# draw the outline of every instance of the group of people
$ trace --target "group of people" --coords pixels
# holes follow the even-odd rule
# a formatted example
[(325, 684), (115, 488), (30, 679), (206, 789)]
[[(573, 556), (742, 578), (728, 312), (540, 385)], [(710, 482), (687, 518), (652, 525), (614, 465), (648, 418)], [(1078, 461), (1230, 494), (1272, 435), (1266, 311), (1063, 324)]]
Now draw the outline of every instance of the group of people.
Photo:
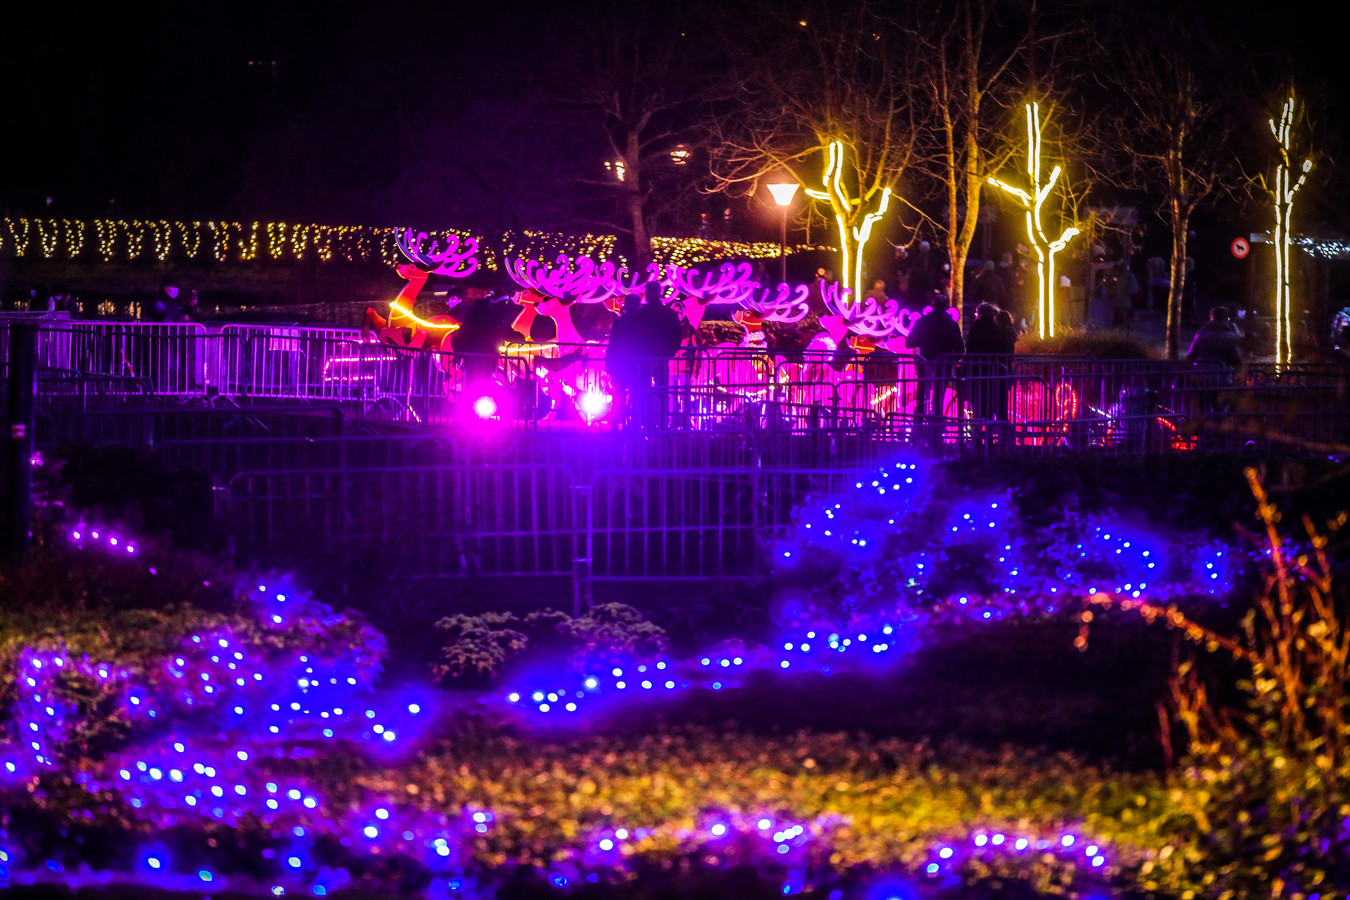
[(1008, 431), (997, 424), (1008, 420), (1008, 393), (1006, 380), (1018, 334), (1012, 313), (988, 301), (978, 302), (968, 334), (964, 338), (959, 324), (949, 313), (950, 302), (944, 294), (935, 294), (932, 303), (932, 310), (917, 321), (906, 340), (907, 347), (917, 352), (916, 371), (919, 388), (916, 409), (920, 422), (930, 425), (943, 416), (946, 394), (959, 374), (975, 418), (992, 441)]

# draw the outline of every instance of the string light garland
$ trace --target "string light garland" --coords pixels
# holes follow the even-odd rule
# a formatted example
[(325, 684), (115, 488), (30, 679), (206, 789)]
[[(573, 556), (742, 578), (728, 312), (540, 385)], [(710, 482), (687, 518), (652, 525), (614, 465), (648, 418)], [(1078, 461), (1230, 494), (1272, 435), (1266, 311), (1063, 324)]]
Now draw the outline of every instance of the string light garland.
[[(23, 260), (35, 251), (44, 259), (86, 260), (91, 249), (102, 262), (142, 259), (149, 251), (157, 261), (276, 262), (315, 260), (322, 262), (379, 262), (393, 266), (401, 260), (396, 238), (407, 228), (267, 222), (128, 220), (101, 218), (89, 220), (5, 217), (0, 232), (0, 252)], [(628, 262), (617, 250), (617, 238), (609, 234), (572, 235), (534, 230), (506, 232), (496, 240), (461, 229), (440, 229), (426, 233), (443, 244), (453, 236), (477, 240), (485, 250), (480, 259), (486, 269), (496, 269), (496, 258), (550, 261), (560, 253), (575, 257), (590, 257), (624, 266)], [(765, 259), (778, 257), (777, 244), (761, 242), (715, 241), (702, 238), (655, 237), (652, 241), (652, 260), (660, 264), (687, 267), (695, 263), (733, 258)], [(833, 249), (811, 245), (787, 248), (789, 253)]]
[(11, 219), (7, 217), (4, 220), (5, 230), (9, 237), (9, 246), (15, 256), (22, 257), (27, 253), (31, 223), (29, 219)]
[(44, 258), (50, 259), (55, 253), (60, 233), (59, 224), (54, 220), (36, 219), (34, 224), (38, 233), (39, 241)]
[(186, 257), (190, 259), (196, 258), (201, 244), (203, 223), (196, 221), (190, 223), (178, 222), (173, 223), (173, 229), (179, 240), (179, 245)]
[(106, 220), (95, 220), (94, 224), (98, 243), (98, 251), (104, 262), (110, 262), (115, 254), (115, 244), (118, 230), (116, 221)]
[(62, 219), (67, 258), (72, 259), (78, 258), (83, 251), (85, 240), (85, 223), (66, 219)]

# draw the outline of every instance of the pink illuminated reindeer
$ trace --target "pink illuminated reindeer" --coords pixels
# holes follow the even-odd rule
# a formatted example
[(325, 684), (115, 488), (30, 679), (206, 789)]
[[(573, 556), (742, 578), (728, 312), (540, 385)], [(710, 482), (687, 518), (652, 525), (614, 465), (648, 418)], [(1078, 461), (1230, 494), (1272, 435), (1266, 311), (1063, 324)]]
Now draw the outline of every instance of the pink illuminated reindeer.
[(433, 239), (428, 250), (422, 251), (422, 245), (429, 235), (408, 229), (397, 236), (398, 247), (408, 261), (395, 267), (398, 274), (408, 282), (390, 304), (388, 320), (381, 316), (372, 308), (367, 308), (362, 331), (363, 340), (373, 340), (398, 346), (439, 350), (446, 339), (460, 325), (453, 316), (442, 315), (423, 320), (413, 312), (416, 299), (431, 274), (435, 274), (458, 278), (466, 277), (477, 269), (477, 240), (450, 233), (447, 237), (445, 250), (438, 252), (437, 242)]
[[(814, 358), (802, 364), (798, 379), (804, 392), (813, 392), (814, 386), (829, 381), (835, 381), (839, 403), (845, 407), (870, 408), (882, 413), (892, 412), (898, 396), (893, 385), (878, 384), (878, 359), (895, 357), (894, 341), (904, 312), (896, 301), (854, 296), (853, 292), (835, 283), (823, 285), (821, 295), (829, 314), (819, 317), (820, 332), (811, 340), (808, 350), (815, 351)], [(886, 366), (887, 380), (894, 382), (900, 361), (897, 357), (895, 367)]]

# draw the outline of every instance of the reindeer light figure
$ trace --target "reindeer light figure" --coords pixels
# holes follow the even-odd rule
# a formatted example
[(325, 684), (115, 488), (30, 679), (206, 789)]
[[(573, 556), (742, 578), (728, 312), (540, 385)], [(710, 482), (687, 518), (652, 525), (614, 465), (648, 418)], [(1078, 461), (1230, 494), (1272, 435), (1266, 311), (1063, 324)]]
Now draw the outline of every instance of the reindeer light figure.
[[(583, 257), (572, 260), (560, 254), (551, 266), (535, 260), (517, 259), (506, 263), (507, 274), (523, 289), (515, 301), (524, 308), (511, 327), (522, 335), (523, 345), (508, 347), (508, 352), (527, 357), (532, 372), (543, 381), (544, 391), (552, 400), (554, 418), (574, 409), (588, 423), (603, 417), (610, 407), (611, 393), (603, 376), (604, 349), (599, 343), (584, 340), (572, 317), (576, 304), (601, 304), (615, 313), (623, 298), (659, 273), (659, 267), (649, 265), (647, 278), (631, 276), (624, 267)], [(557, 330), (553, 340), (536, 344), (530, 340), (530, 325), (537, 316), (552, 319)]]
[(440, 350), (445, 339), (460, 326), (453, 316), (446, 315), (423, 319), (413, 312), (416, 299), (431, 274), (436, 274), (456, 278), (466, 277), (477, 270), (477, 239), (464, 238), (452, 233), (447, 236), (445, 250), (439, 250), (434, 238), (426, 251), (421, 250), (428, 234), (407, 229), (397, 236), (398, 247), (408, 261), (396, 267), (396, 272), (408, 282), (390, 304), (388, 320), (382, 317), (372, 308), (367, 308), (362, 337), (372, 336), (378, 341), (394, 345), (433, 350)]

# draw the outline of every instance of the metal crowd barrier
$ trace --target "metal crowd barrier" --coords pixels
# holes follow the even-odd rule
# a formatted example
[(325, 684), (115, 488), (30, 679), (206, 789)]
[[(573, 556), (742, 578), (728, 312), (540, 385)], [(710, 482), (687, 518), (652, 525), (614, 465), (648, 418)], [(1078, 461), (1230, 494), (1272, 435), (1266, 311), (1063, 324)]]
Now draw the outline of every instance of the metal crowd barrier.
[(418, 577), (467, 575), (566, 576), (577, 581), (760, 577), (768, 572), (768, 553), (790, 524), (793, 511), (812, 495), (837, 491), (855, 474), (847, 470), (814, 468), (612, 469), (579, 479), (562, 467), (457, 465), (243, 471), (229, 479), (225, 501), (237, 552), (247, 559), (303, 566), (306, 560), (345, 558), (347, 565), (377, 567), (384, 574)]
[[(1236, 373), (1175, 361), (1104, 361), (1071, 357), (968, 357), (950, 362), (953, 378), (935, 378), (910, 355), (863, 355), (733, 348), (683, 348), (675, 358), (648, 361), (661, 376), (651, 388), (634, 391), (627, 416), (622, 409), (626, 393), (615, 381), (602, 344), (567, 346), (509, 345), (500, 356), (480, 357), (364, 342), (356, 330), (293, 326), (168, 324), (37, 319), (45, 324), (39, 334), (38, 361), (45, 371), (39, 398), (40, 435), (52, 440), (71, 435), (77, 416), (138, 405), (230, 406), (333, 405), (352, 423), (383, 426), (605, 432), (627, 426), (647, 431), (811, 433), (854, 429), (925, 444), (936, 452), (956, 452), (972, 443), (1043, 449), (1085, 447), (1172, 449), (1228, 445), (1229, 438), (1141, 442), (1122, 438), (1135, 418), (1153, 416), (1185, 435), (1223, 424), (1224, 435), (1271, 426), (1316, 443), (1345, 443), (1350, 399), (1345, 371), (1329, 365), (1249, 366)], [(936, 382), (943, 382), (942, 413), (919, 422), (924, 396)], [(0, 322), (0, 348), (7, 348), (8, 328)]]
[(240, 472), (227, 486), (227, 507), (237, 551), (247, 558), (297, 564), (322, 558), (342, 560), (348, 565), (368, 565), (387, 575), (418, 576), (465, 575), (574, 575), (578, 523), (574, 482), (564, 469), (539, 466), (425, 466), (421, 467), (317, 469)]

